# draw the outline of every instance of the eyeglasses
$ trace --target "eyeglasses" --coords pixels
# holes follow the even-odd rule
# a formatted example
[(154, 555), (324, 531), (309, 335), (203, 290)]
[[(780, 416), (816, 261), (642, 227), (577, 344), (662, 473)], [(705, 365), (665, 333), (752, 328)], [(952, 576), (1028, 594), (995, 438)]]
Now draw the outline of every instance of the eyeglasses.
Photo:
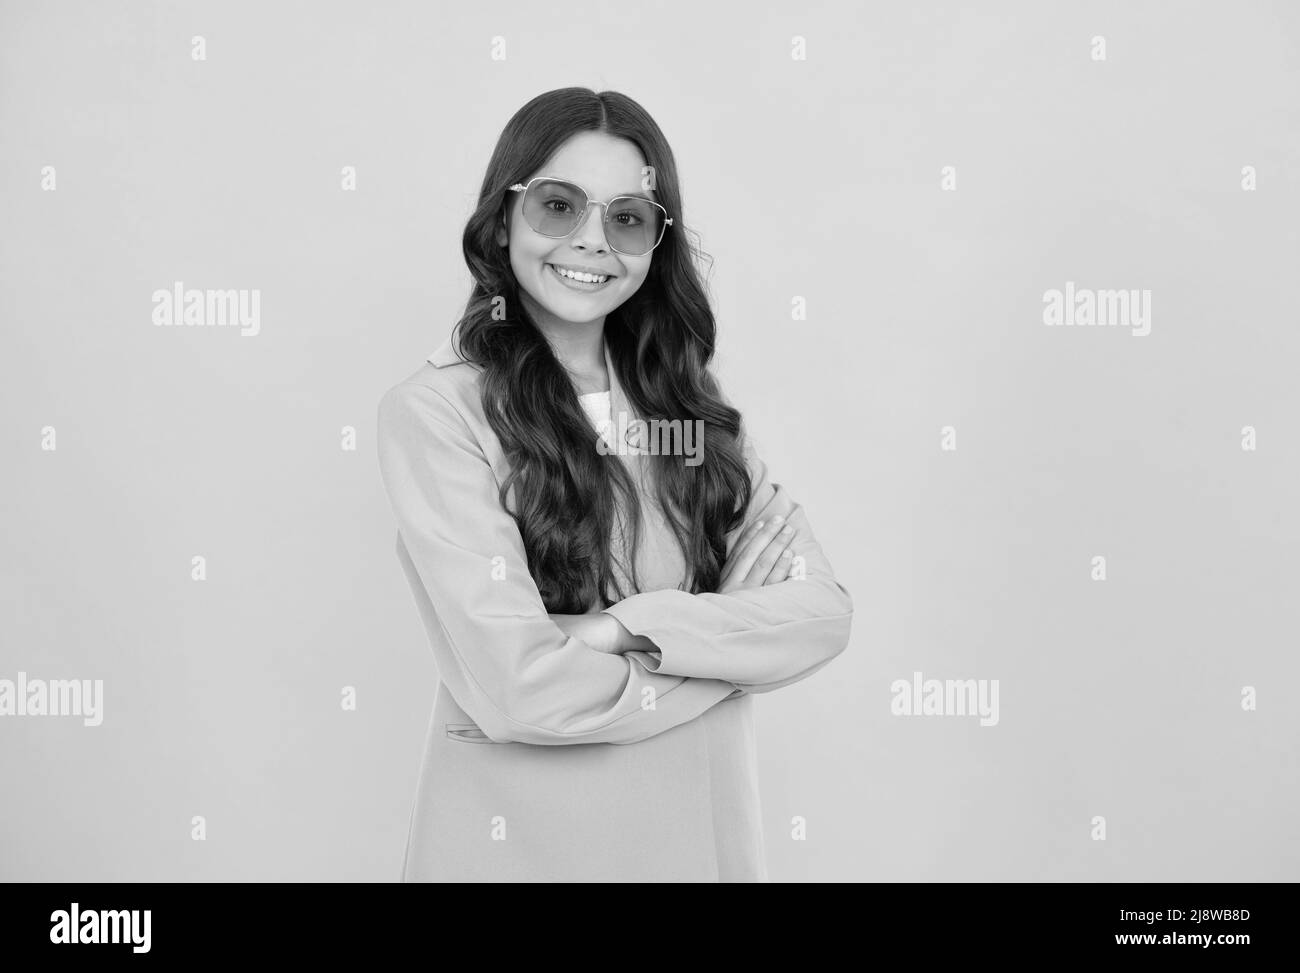
[(667, 226), (673, 223), (664, 207), (643, 197), (624, 195), (615, 197), (604, 203), (591, 200), (587, 192), (572, 182), (549, 177), (535, 177), (524, 184), (516, 184), (508, 188), (513, 192), (523, 192), (523, 215), (529, 226), (539, 234), (553, 238), (564, 238), (573, 233), (583, 221), (590, 206), (604, 206), (603, 227), (606, 239), (612, 250), (623, 255), (640, 256), (651, 252), (661, 241)]

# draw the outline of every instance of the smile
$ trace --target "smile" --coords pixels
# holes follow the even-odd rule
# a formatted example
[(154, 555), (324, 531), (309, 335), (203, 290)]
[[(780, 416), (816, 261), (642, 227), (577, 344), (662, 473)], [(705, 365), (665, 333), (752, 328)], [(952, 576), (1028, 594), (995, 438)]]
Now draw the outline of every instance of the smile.
[(553, 264), (547, 264), (548, 269), (565, 285), (574, 289), (589, 291), (598, 289), (606, 285), (613, 277), (609, 275), (600, 275), (560, 268)]

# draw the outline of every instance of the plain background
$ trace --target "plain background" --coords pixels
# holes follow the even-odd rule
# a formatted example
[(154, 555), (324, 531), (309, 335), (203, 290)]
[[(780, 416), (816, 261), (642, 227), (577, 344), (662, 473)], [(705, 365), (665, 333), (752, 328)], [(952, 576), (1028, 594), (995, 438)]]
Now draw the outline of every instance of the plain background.
[[(1298, 880), (1297, 431), (1300, 16), (1292, 3), (741, 4), (61, 3), (0, 5), (0, 440), (3, 535), (0, 677), (104, 679), (105, 720), (0, 718), (0, 878), (27, 880), (395, 880), (399, 868), (434, 689), (433, 659), (393, 550), (395, 530), (373, 455), (376, 402), (444, 339), (469, 293), (459, 240), (495, 139), (511, 114), (536, 93), (572, 84), (625, 91), (655, 115), (676, 150), (687, 222), (712, 256), (723, 388), (742, 409), (774, 476), (801, 502), (857, 608), (851, 646), (822, 674), (757, 700), (763, 803), (773, 880)], [(179, 279), (189, 287), (260, 289), (261, 333), (151, 325), (151, 293)], [(1152, 291), (1152, 333), (1044, 327), (1042, 293), (1065, 285)], [(891, 716), (891, 682), (924, 676), (1000, 680), (1000, 722)], [(207, 582), (190, 580), (193, 555), (208, 558)], [(340, 709), (341, 687), (356, 686), (358, 710)], [(207, 841), (190, 840), (192, 816), (207, 818)], [(56, 167), (57, 191), (40, 190), (41, 167)], [(1107, 557), (1108, 580), (1091, 580), (1092, 556)], [(359, 430), (355, 452), (340, 449), (342, 426)], [(57, 452), (39, 449), (45, 425), (57, 428)], [(357, 191), (339, 189), (346, 165), (358, 167)], [(1257, 688), (1258, 711), (1241, 709), (1242, 687)], [(1244, 425), (1258, 429), (1258, 450), (1241, 450)], [(206, 38), (207, 61), (190, 59), (192, 36)], [(807, 61), (791, 59), (792, 36), (806, 37)], [(956, 167), (957, 191), (941, 190), (942, 167)], [(807, 321), (791, 320), (792, 297), (807, 299)], [(940, 428), (951, 425), (959, 448), (941, 451)], [(1257, 168), (1258, 190), (1240, 188), (1245, 165)], [(791, 840), (793, 817), (807, 819), (807, 841)], [(1107, 840), (1092, 840), (1092, 817), (1106, 817)], [(506, 38), (506, 60), (491, 60), (492, 37)]]

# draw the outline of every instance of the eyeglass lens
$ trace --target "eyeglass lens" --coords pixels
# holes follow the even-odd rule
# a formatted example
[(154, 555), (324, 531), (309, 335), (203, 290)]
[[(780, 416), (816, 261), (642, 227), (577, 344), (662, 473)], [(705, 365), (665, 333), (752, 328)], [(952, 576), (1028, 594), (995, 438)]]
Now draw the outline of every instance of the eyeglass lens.
[[(642, 255), (651, 251), (659, 242), (664, 229), (664, 210), (648, 200), (622, 195), (603, 207), (605, 237), (614, 250), (629, 255)], [(523, 203), (523, 213), (527, 222), (536, 231), (551, 238), (568, 236), (576, 227), (587, 207), (588, 199), (584, 191), (572, 184), (557, 180), (539, 180), (528, 186)]]

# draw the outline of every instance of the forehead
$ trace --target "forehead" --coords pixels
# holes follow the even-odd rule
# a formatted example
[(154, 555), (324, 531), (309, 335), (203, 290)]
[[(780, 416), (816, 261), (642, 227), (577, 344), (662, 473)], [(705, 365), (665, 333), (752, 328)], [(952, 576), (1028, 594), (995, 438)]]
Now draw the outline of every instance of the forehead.
[(535, 174), (567, 179), (579, 185), (595, 198), (607, 198), (623, 193), (642, 193), (642, 168), (647, 164), (640, 150), (632, 142), (601, 132), (581, 132), (565, 141)]

